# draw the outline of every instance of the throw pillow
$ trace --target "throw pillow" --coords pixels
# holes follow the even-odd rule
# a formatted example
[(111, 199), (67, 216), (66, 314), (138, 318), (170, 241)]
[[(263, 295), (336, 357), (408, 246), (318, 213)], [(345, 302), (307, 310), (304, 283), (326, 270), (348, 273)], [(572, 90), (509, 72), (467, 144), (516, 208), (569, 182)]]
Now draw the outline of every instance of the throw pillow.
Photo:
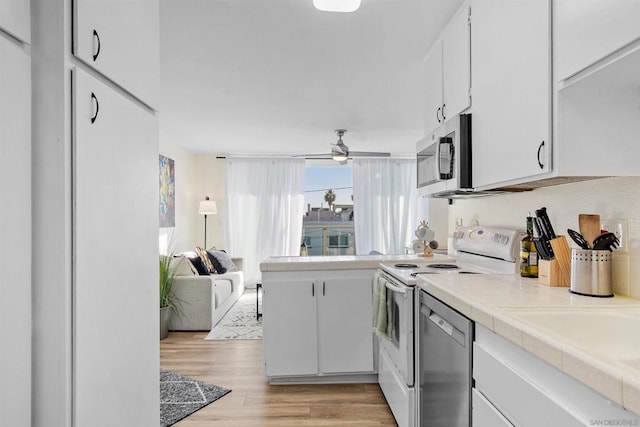
[(211, 274), (212, 273), (217, 273), (217, 271), (214, 266), (210, 260), (206, 250), (202, 248), (197, 246), (196, 251), (199, 256)]
[(239, 271), (237, 267), (233, 262), (231, 258), (227, 253), (223, 251), (210, 250), (206, 252), (215, 268), (218, 273), (223, 274), (227, 272), (235, 272)]
[(194, 266), (198, 272), (199, 275), (210, 275), (210, 273), (208, 269), (202, 260), (199, 256), (195, 256), (197, 257), (189, 258), (190, 261)]
[(198, 272), (189, 259), (182, 255), (174, 256), (171, 262), (173, 268), (176, 276), (190, 276), (197, 275)]

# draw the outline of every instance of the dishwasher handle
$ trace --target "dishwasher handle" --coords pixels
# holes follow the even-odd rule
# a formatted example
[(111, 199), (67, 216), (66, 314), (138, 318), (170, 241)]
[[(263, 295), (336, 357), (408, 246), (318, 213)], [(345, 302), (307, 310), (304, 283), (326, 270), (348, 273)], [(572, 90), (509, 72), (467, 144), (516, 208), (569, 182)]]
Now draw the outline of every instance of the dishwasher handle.
[(465, 347), (465, 334), (443, 318), (433, 311), (424, 306), (421, 306), (421, 311), (422, 315), (426, 316), (429, 320), (443, 331), (450, 336), (463, 347)]

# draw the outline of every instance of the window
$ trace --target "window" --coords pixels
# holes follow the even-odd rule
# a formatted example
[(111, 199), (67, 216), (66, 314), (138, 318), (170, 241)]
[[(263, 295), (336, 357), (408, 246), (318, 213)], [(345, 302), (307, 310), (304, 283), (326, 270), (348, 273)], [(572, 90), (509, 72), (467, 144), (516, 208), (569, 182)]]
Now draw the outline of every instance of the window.
[(353, 223), (352, 168), (350, 164), (344, 165), (335, 165), (332, 160), (331, 166), (317, 165), (307, 165), (305, 169), (305, 202), (306, 210), (303, 217), (303, 225), (302, 236), (309, 255), (355, 255), (355, 239)]

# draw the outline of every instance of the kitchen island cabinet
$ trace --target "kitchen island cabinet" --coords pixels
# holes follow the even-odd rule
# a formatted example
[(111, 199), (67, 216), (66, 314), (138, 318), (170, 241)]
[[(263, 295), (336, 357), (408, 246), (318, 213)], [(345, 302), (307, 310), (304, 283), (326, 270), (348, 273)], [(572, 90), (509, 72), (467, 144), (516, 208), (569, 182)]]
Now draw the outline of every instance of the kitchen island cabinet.
[(372, 313), (372, 280), (375, 269), (362, 270), (263, 272), (263, 309), (265, 360), (265, 372), (272, 382), (287, 382), (317, 380), (324, 382), (341, 381), (348, 377), (355, 381), (374, 381), (374, 338), (371, 325)]

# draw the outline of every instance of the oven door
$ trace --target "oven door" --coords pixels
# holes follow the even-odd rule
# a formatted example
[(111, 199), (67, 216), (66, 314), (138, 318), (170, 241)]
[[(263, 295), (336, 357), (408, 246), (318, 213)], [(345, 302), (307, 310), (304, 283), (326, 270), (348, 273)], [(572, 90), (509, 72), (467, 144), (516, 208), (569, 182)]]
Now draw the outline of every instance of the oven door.
[(413, 324), (414, 300), (414, 287), (407, 286), (382, 274), (386, 282), (387, 298), (388, 305), (391, 317), (391, 333), (389, 338), (380, 337), (380, 346), (386, 352), (397, 371), (409, 387), (414, 386), (414, 328)]

